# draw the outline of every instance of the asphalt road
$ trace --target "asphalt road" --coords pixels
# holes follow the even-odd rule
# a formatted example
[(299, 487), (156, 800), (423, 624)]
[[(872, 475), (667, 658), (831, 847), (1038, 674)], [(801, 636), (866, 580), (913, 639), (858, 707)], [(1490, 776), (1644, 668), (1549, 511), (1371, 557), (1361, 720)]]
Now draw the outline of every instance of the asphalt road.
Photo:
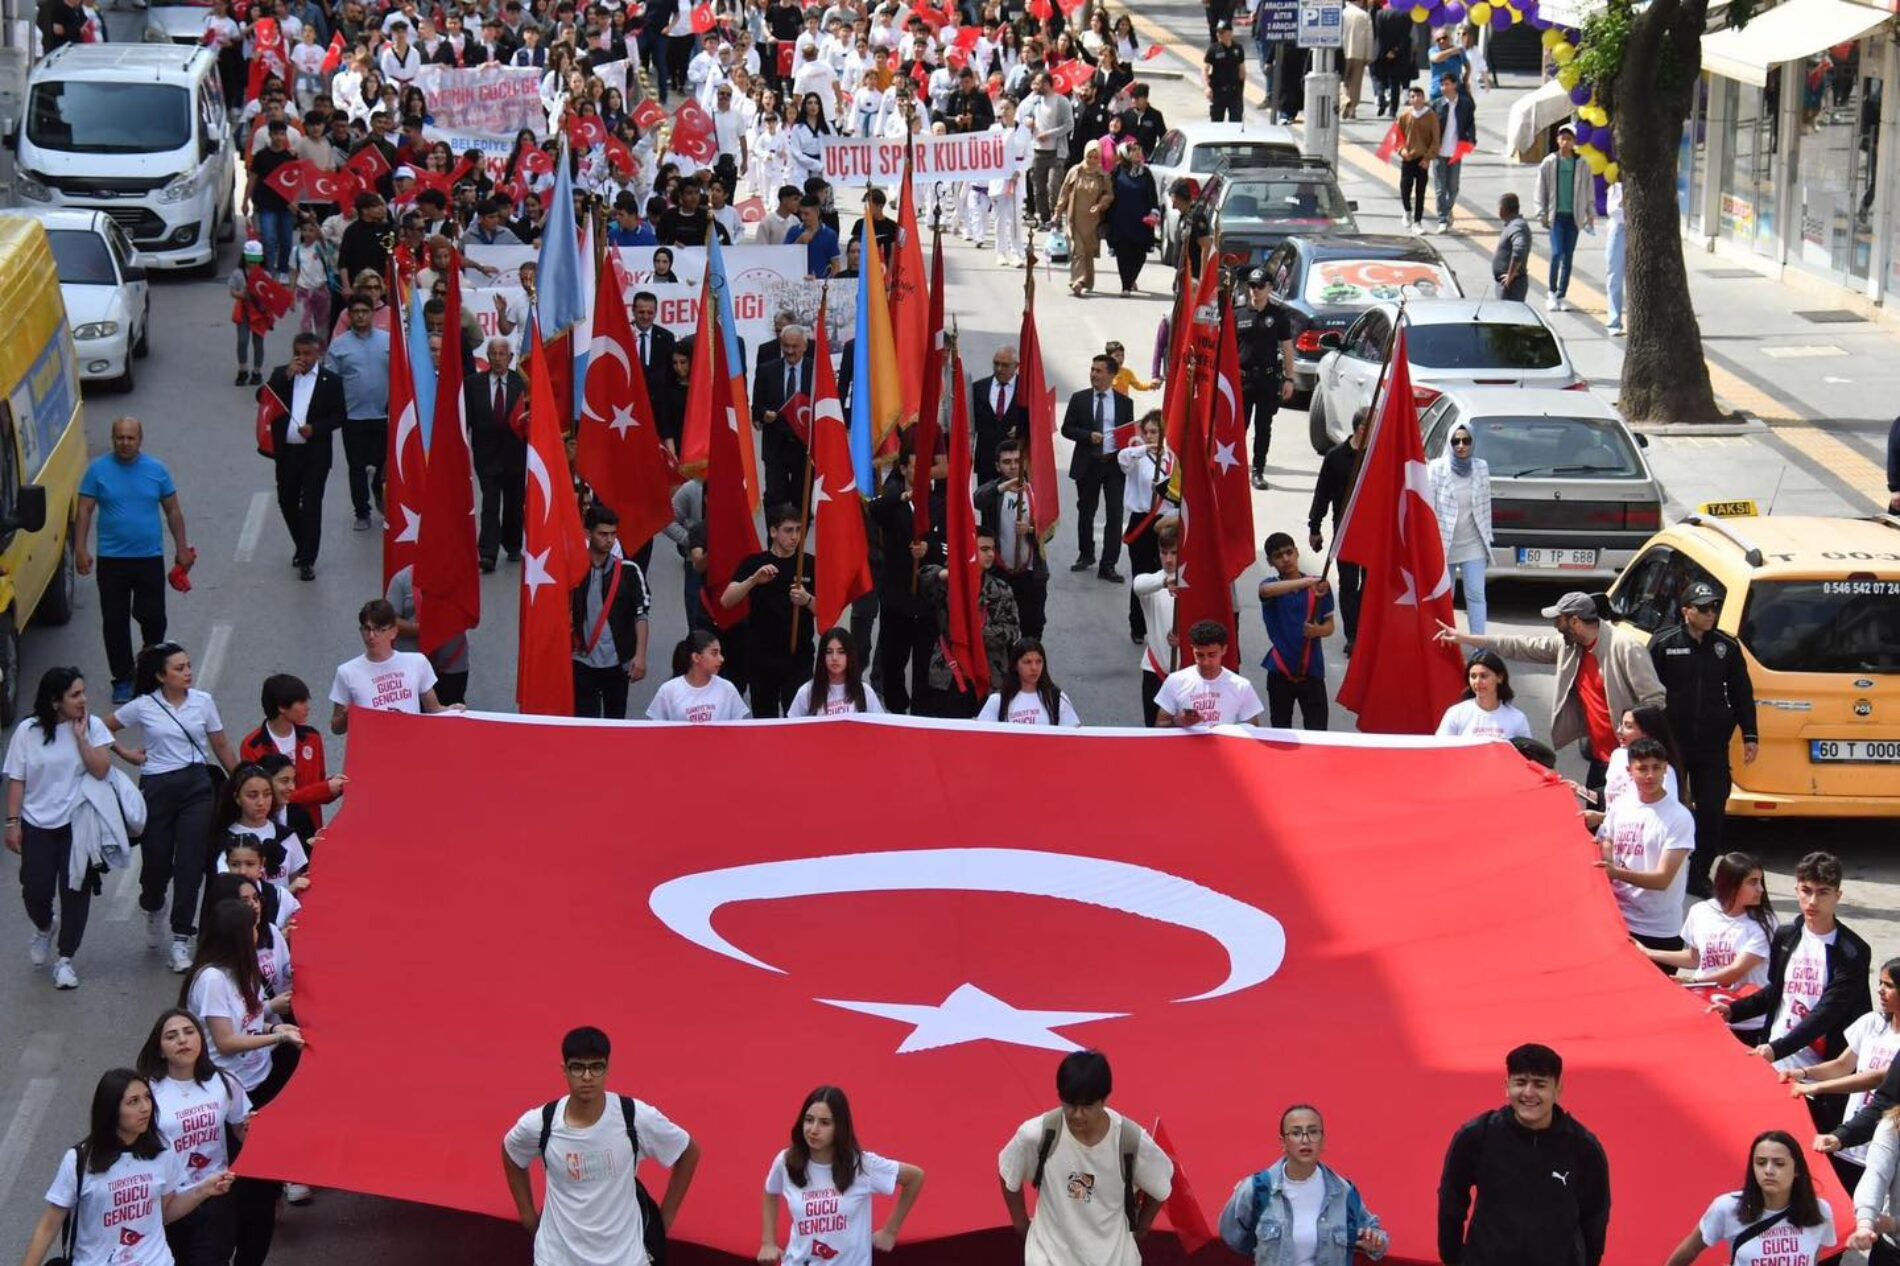
[[(152, 351), (132, 395), (87, 395), (87, 428), (92, 452), (102, 452), (112, 418), (129, 413), (145, 422), (146, 450), (171, 465), (200, 558), (190, 594), (170, 598), (171, 635), (193, 652), (201, 685), (215, 692), (228, 725), (240, 733), (257, 723), (257, 685), (269, 672), (294, 671), (322, 698), (335, 665), (358, 652), (353, 613), (379, 589), (379, 536), (352, 532), (340, 461), (326, 501), (325, 540), (315, 583), (301, 583), (289, 565), (290, 545), (271, 492), (271, 469), (251, 450), (251, 394), (231, 384), (229, 304), (221, 277), (215, 282), (164, 279), (154, 285)], [(129, 1061), (153, 1016), (175, 997), (179, 982), (144, 945), (129, 874), (111, 876), (77, 963), (83, 988), (60, 994), (24, 960), (29, 927), (17, 902), (0, 900), (0, 1221), (0, 1255), (25, 1242), (60, 1148), (78, 1136), (98, 1072)], [(312, 1208), (287, 1211), (272, 1260), (291, 1266), (349, 1260), (360, 1266), (454, 1258), (471, 1262), (527, 1260), (523, 1237), (504, 1224), (380, 1200), (321, 1192)], [(1127, 638), (1124, 589), (1066, 570), (1076, 551), (1067, 522), (1054, 547), (1048, 635), (1052, 670), (1088, 724), (1138, 724), (1138, 652)], [(1900, 870), (1883, 849), (1892, 836), (1864, 827), (1797, 823), (1735, 832), (1769, 860), (1784, 916), (1792, 911), (1791, 861), (1809, 848), (1829, 846), (1846, 856), (1852, 877), (1841, 913), (1885, 956), (1900, 951)], [(1164, 272), (1151, 264), (1141, 297), (1071, 299), (1060, 275), (1044, 275), (1039, 286), (1042, 338), (1062, 394), (1082, 386), (1088, 359), (1110, 337), (1124, 340), (1141, 372), (1166, 305)], [(980, 375), (996, 345), (1015, 341), (1022, 279), (995, 266), (994, 254), (947, 241), (951, 310), (963, 330), (966, 362)], [(511, 710), (517, 574), (507, 565), (484, 581), (485, 621), (475, 636), (471, 707)], [(1300, 531), (1316, 468), (1301, 412), (1285, 414), (1269, 467), (1273, 490), (1254, 498), (1257, 529)], [(78, 664), (89, 673), (98, 705), (105, 703), (106, 675), (93, 586), (81, 584), (77, 616), (67, 628), (33, 631), (24, 641), (25, 680), (56, 664)], [(1755, 442), (1661, 441), (1651, 451), (1663, 476), (1732, 468), (1738, 485), (1758, 482), (1765, 450)], [(678, 560), (665, 548), (655, 551), (653, 644), (658, 664), (684, 630)], [(1556, 587), (1509, 585), (1492, 594), (1492, 623), (1503, 630), (1531, 629)], [(1368, 231), (1390, 231), (1397, 221), (1381, 191), (1348, 167), (1345, 191), (1361, 199)], [(1548, 724), (1550, 677), (1529, 671), (1519, 676), (1520, 700), (1540, 728)], [(1198, 116), (1199, 93), (1159, 79), (1155, 103), (1172, 118)], [(1455, 268), (1479, 275), (1490, 243), (1453, 236), (1445, 249)], [(429, 1047), (419, 1042), (400, 1056), (426, 1085)], [(1264, 635), (1252, 611), (1243, 612), (1243, 640), (1257, 649)], [(641, 714), (658, 677), (635, 688), (631, 712)], [(288, 358), (289, 331), (269, 339), (273, 362)], [(1343, 666), (1334, 643), (1331, 669), (1335, 686)], [(331, 752), (332, 769), (345, 762), (340, 743)], [(1594, 350), (1575, 347), (1587, 371)]]

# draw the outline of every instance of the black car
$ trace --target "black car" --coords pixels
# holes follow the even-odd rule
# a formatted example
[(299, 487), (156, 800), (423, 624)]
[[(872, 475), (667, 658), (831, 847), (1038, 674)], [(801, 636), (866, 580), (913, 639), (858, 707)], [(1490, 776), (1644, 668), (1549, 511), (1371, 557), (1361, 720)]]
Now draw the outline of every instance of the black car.
[(1288, 310), (1294, 335), (1296, 391), (1307, 393), (1314, 387), (1319, 363), (1325, 352), (1320, 339), (1327, 331), (1345, 331), (1364, 309), (1378, 302), (1396, 301), (1406, 294), (1421, 298), (1446, 298), (1463, 296), (1454, 273), (1429, 241), (1412, 235), (1340, 235), (1287, 237), (1270, 252), (1264, 265), (1276, 300)]
[(1331, 167), (1318, 159), (1299, 162), (1228, 162), (1206, 182), (1195, 208), (1206, 216), (1222, 265), (1242, 272), (1265, 259), (1272, 250), (1294, 234), (1356, 234), (1355, 203), (1343, 197)]

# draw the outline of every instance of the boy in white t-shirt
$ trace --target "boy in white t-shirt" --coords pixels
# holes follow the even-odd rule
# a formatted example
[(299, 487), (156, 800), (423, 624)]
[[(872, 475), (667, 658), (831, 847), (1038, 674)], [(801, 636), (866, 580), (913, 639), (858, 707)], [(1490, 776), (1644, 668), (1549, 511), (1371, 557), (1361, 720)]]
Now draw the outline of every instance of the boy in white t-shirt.
[(1242, 723), (1257, 725), (1265, 710), (1251, 681), (1224, 666), (1229, 640), (1227, 629), (1217, 621), (1203, 620), (1188, 630), (1194, 661), (1193, 665), (1170, 674), (1162, 683), (1156, 697), (1156, 726), (1161, 728)]
[(365, 649), (364, 654), (338, 666), (329, 697), (333, 704), (331, 732), (338, 735), (347, 733), (350, 710), (355, 707), (412, 714), (464, 710), (464, 704), (442, 705), (435, 695), (436, 672), (425, 654), (396, 651), (397, 615), (391, 602), (378, 598), (363, 605), (359, 612), (359, 629)]
[(1681, 950), (1682, 905), (1688, 877), (1685, 866), (1694, 848), (1694, 819), (1664, 787), (1669, 753), (1658, 740), (1644, 738), (1629, 745), (1629, 767), (1636, 791), (1611, 805), (1596, 833), (1603, 855), (1596, 865), (1606, 871), (1631, 936), (1646, 948), (1662, 950)]
[[(700, 1146), (656, 1109), (636, 1099), (606, 1092), (611, 1047), (607, 1035), (595, 1027), (580, 1027), (564, 1036), (561, 1051), (569, 1093), (551, 1104), (527, 1110), (503, 1138), (504, 1172), (521, 1223), (534, 1237), (536, 1266), (576, 1266), (599, 1261), (644, 1266), (651, 1260), (645, 1246), (648, 1229), (636, 1175), (638, 1163), (648, 1156), (670, 1170), (668, 1185), (656, 1209), (663, 1227), (673, 1225), (700, 1160)], [(547, 1183), (543, 1210), (536, 1211), (529, 1170), (536, 1158), (543, 1162)]]
[[(1141, 1266), (1136, 1240), (1146, 1233), (1171, 1192), (1174, 1164), (1144, 1129), (1106, 1107), (1113, 1079), (1106, 1056), (1095, 1050), (1079, 1050), (1063, 1056), (1056, 1077), (1060, 1109), (1029, 1119), (1019, 1128), (998, 1156), (1004, 1199), (1017, 1233), (1025, 1238), (1024, 1266)], [(1023, 1189), (1026, 1183), (1039, 1191), (1032, 1219)]]

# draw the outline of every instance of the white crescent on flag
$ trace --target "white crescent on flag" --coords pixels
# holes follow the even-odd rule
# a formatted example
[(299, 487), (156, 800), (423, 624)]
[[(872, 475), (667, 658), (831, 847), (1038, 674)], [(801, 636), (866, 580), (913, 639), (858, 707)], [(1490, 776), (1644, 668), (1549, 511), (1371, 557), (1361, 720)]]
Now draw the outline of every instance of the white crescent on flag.
[(406, 450), (406, 441), (410, 433), (418, 429), (418, 422), (415, 401), (411, 395), (398, 419), (395, 449), (396, 453), (396, 462), (399, 476), (407, 478), (403, 465), (403, 456)]
[(551, 476), (540, 453), (533, 445), (528, 445), (526, 452), (526, 464), (527, 474), (539, 488), (542, 498), (542, 517), (544, 524), (550, 518), (553, 502)]

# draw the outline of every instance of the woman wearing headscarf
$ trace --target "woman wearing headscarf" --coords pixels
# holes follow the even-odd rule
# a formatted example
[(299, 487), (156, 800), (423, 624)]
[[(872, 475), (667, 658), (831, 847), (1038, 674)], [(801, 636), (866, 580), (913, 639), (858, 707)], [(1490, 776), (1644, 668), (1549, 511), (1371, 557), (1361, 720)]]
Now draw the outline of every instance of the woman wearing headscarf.
[(1093, 290), (1095, 283), (1095, 260), (1099, 251), (1101, 226), (1112, 205), (1114, 194), (1109, 178), (1102, 170), (1095, 154), (1085, 149), (1082, 159), (1071, 166), (1063, 179), (1056, 206), (1057, 220), (1066, 226), (1070, 241), (1071, 293), (1077, 295)]
[(1463, 583), (1469, 632), (1482, 635), (1487, 625), (1486, 570), (1493, 538), (1489, 465), (1475, 454), (1475, 435), (1469, 427), (1460, 423), (1452, 431), (1444, 453), (1430, 463), (1429, 474), (1434, 508), (1449, 569)]
[(1136, 282), (1155, 239), (1154, 231), (1159, 219), (1159, 198), (1153, 174), (1147, 166), (1139, 143), (1131, 139), (1122, 142), (1118, 152), (1119, 161), (1112, 175), (1113, 200), (1110, 210), (1108, 239), (1116, 258), (1124, 297), (1136, 293)]

